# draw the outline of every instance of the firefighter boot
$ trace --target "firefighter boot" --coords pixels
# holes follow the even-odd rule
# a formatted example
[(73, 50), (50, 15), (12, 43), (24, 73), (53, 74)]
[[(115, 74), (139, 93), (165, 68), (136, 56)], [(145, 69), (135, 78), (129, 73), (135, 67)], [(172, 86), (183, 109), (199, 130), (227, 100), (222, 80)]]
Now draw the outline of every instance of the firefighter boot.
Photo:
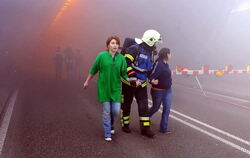
[(131, 133), (131, 131), (129, 127), (129, 125), (124, 125), (122, 128), (123, 132), (127, 133)]
[(146, 126), (148, 127), (142, 127), (141, 132), (141, 134), (150, 138), (153, 138), (155, 134), (154, 134), (150, 128), (151, 127)]

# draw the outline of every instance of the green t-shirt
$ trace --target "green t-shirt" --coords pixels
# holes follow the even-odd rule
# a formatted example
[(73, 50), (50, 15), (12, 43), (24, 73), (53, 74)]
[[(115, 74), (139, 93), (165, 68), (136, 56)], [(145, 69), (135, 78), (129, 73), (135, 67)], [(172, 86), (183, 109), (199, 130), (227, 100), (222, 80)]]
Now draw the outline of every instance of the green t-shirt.
[(113, 59), (111, 54), (107, 51), (98, 54), (91, 68), (89, 73), (93, 75), (99, 72), (98, 83), (97, 92), (98, 90), (98, 101), (103, 102), (110, 102), (108, 101), (120, 102), (121, 100), (121, 77), (126, 80), (127, 76), (126, 70), (127, 66), (126, 61), (124, 57), (124, 56), (119, 53), (116, 54)]

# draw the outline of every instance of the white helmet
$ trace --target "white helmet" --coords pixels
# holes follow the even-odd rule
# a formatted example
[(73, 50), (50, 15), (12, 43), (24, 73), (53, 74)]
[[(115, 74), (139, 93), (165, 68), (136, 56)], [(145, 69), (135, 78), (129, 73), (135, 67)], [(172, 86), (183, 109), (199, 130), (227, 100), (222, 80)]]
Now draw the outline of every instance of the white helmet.
[(161, 36), (159, 32), (155, 30), (148, 30), (146, 31), (145, 31), (143, 35), (142, 40), (144, 42), (149, 46), (151, 47), (155, 45), (155, 43), (161, 40)]

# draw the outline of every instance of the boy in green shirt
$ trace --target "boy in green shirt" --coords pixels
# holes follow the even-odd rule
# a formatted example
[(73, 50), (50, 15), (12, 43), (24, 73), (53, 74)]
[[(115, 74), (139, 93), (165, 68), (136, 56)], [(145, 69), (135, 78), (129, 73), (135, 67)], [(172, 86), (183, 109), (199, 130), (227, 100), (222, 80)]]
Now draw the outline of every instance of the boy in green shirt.
[(89, 80), (93, 78), (96, 73), (99, 72), (97, 89), (98, 93), (98, 101), (103, 104), (103, 110), (102, 114), (103, 118), (103, 123), (105, 139), (107, 142), (112, 140), (111, 134), (114, 134), (113, 123), (114, 125), (114, 118), (119, 115), (120, 110), (121, 94), (121, 78), (128, 80), (126, 70), (127, 66), (125, 58), (119, 52), (118, 54), (118, 50), (120, 43), (120, 39), (116, 36), (112, 36), (107, 39), (106, 44), (108, 52), (106, 51), (99, 53), (94, 62), (91, 68), (88, 76), (85, 82), (83, 88), (87, 88)]

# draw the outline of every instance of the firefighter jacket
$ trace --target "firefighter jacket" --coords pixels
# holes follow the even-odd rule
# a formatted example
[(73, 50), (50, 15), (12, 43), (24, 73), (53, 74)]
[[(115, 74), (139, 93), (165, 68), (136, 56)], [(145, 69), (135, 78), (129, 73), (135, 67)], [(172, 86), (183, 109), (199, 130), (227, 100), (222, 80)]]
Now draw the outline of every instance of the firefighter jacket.
[(122, 83), (123, 82), (128, 85), (135, 86), (135, 84), (133, 84), (133, 81), (139, 81), (143, 84), (140, 86), (145, 87), (147, 84), (147, 78), (149, 73), (152, 69), (153, 65), (153, 52), (152, 54), (153, 49), (154, 48), (150, 47), (144, 43), (140, 44), (137, 44), (133, 45), (126, 49), (126, 51), (124, 55), (127, 63), (127, 73), (130, 80), (130, 82), (126, 81), (127, 80), (122, 79)]

